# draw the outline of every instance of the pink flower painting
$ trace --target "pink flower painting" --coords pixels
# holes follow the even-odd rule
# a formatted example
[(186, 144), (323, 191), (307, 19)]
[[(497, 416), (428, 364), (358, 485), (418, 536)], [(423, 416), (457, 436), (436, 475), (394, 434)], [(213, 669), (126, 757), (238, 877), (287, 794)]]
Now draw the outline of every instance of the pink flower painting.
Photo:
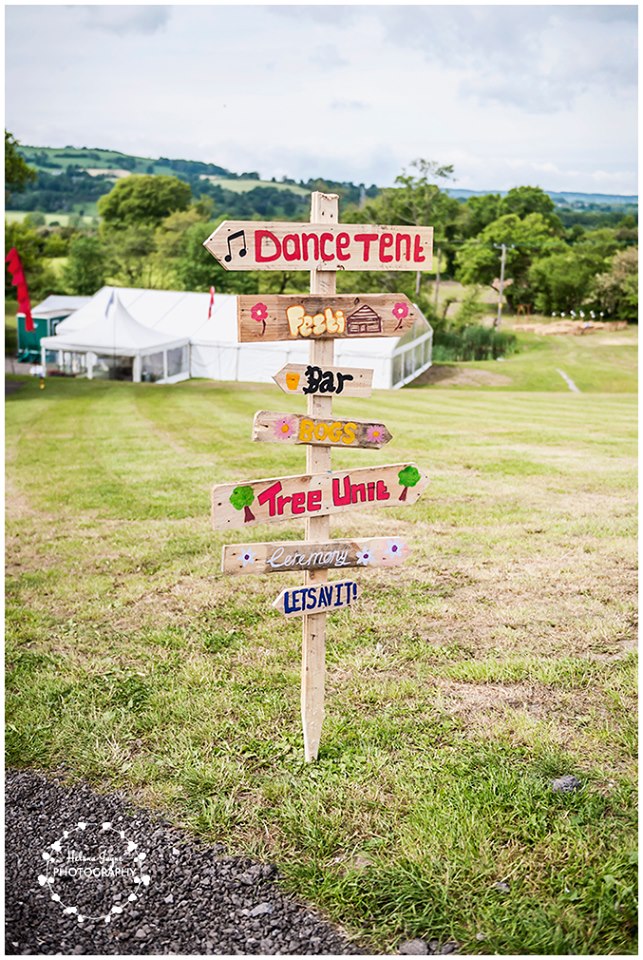
[(366, 432), (366, 440), (370, 443), (374, 443), (381, 444), (383, 440), (383, 431), (381, 425), (378, 424), (374, 424), (369, 426)]
[(393, 316), (399, 321), (395, 329), (401, 329), (404, 320), (408, 317), (409, 311), (408, 305), (403, 302), (397, 302), (392, 309)]
[(268, 316), (268, 311), (267, 307), (264, 303), (260, 302), (251, 307), (251, 316), (254, 321), (262, 323), (262, 337), (265, 333), (266, 329), (266, 320)]
[(295, 417), (282, 417), (277, 420), (274, 425), (274, 435), (281, 440), (285, 440), (291, 437), (296, 431), (297, 422)]

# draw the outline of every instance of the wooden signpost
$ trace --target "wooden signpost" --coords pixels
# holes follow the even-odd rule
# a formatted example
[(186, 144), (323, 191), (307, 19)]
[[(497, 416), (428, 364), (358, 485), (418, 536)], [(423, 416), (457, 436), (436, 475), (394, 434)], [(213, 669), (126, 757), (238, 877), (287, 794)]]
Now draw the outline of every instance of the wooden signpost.
[(254, 416), (252, 440), (278, 443), (299, 444), (306, 443), (342, 447), (378, 449), (393, 438), (385, 425), (381, 423), (358, 420), (331, 420), (315, 419), (303, 415), (258, 411)]
[[(231, 221), (222, 222), (203, 244), (226, 270), (306, 270), (318, 272), (334, 272), (338, 270), (361, 270), (414, 271), (431, 269), (433, 227), (338, 224), (336, 209), (333, 215), (324, 212), (317, 223), (312, 218), (310, 223)], [(327, 295), (332, 291), (311, 289), (310, 293)]]
[[(340, 395), (362, 397), (371, 396), (371, 390), (373, 371), (359, 368), (340, 368), (325, 364), (320, 365), (312, 363), (308, 364), (288, 364), (272, 377), (284, 393), (310, 395)], [(319, 341), (328, 345), (329, 341)], [(329, 345), (332, 351), (332, 340)]]
[(328, 581), (328, 569), (398, 566), (410, 555), (408, 544), (399, 537), (380, 537), (351, 540), (330, 540), (330, 513), (360, 510), (369, 505), (398, 506), (414, 503), (428, 484), (427, 475), (411, 462), (332, 472), (331, 447), (378, 449), (391, 440), (391, 434), (381, 421), (340, 420), (332, 416), (332, 395), (368, 397), (371, 393), (373, 370), (333, 366), (335, 338), (398, 337), (414, 324), (419, 313), (403, 294), (336, 295), (336, 270), (427, 270), (431, 268), (433, 228), (427, 227), (338, 224), (338, 196), (313, 192), (310, 223), (223, 222), (203, 245), (228, 270), (310, 270), (310, 295), (244, 296), (238, 299), (239, 342), (310, 341), (309, 364), (288, 364), (272, 377), (284, 393), (307, 396), (306, 415), (258, 411), (254, 417), (253, 440), (306, 445), (306, 474), (215, 485), (212, 491), (212, 522), (215, 529), (242, 528), (258, 523), (301, 518), (305, 520), (305, 540), (226, 545), (223, 549), (222, 568), (228, 574), (304, 572), (305, 585), (283, 590), (272, 604), (287, 617), (303, 617), (301, 708), (306, 762), (317, 759), (324, 711), (326, 614), (351, 606), (358, 596), (358, 585), (352, 580)]
[(259, 342), (329, 338), (399, 337), (414, 325), (419, 316), (417, 310), (406, 296), (398, 294), (379, 294), (375, 295), (340, 295), (324, 297), (275, 295), (271, 296), (239, 296), (237, 308), (239, 342)]
[(365, 569), (396, 566), (404, 562), (410, 554), (410, 548), (402, 538), (390, 537), (374, 537), (354, 540), (335, 540), (319, 543), (286, 541), (267, 543), (252, 543), (227, 545), (223, 547), (222, 568), (226, 574), (243, 574), (318, 570), (323, 569), (342, 569), (348, 567), (361, 567)]

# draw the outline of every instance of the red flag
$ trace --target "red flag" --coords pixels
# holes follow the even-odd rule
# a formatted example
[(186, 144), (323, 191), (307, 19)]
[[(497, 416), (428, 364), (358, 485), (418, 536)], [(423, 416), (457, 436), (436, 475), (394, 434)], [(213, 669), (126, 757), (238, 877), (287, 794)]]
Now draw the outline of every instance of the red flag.
[(27, 332), (32, 332), (35, 328), (32, 316), (30, 301), (26, 280), (19, 255), (15, 247), (11, 247), (5, 258), (10, 273), (12, 277), (12, 284), (17, 287), (17, 299), (20, 312), (25, 313), (25, 328)]
[(210, 320), (212, 312), (213, 304), (214, 304), (215, 288), (213, 285), (210, 289), (210, 298), (208, 314), (208, 320)]

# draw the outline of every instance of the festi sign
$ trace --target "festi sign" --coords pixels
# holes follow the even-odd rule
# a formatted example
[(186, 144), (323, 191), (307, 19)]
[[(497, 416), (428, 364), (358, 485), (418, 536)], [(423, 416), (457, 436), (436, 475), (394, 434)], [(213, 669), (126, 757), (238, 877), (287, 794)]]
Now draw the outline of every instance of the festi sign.
[(327, 271), (350, 270), (422, 271), (432, 269), (433, 227), (395, 226), (332, 223), (326, 224), (275, 222), (223, 221), (203, 244), (226, 270), (316, 270)]
[(239, 342), (252, 342), (288, 340), (307, 340), (344, 338), (400, 337), (420, 319), (420, 313), (404, 294), (384, 294), (366, 295), (300, 296), (289, 295), (239, 296), (237, 300)]

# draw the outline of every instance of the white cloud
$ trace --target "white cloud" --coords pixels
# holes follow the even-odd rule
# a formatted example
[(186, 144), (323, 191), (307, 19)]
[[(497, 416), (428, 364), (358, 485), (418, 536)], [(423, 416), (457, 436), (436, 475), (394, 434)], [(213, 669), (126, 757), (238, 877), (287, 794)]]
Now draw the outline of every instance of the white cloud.
[(6, 125), (25, 143), (45, 145), (99, 145), (147, 156), (173, 156), (211, 161), (236, 171), (258, 169), (263, 176), (318, 177), (388, 185), (415, 156), (455, 164), (458, 186), (474, 189), (500, 189), (534, 180), (546, 187), (591, 190), (609, 180), (614, 192), (636, 192), (636, 9), (629, 7), (359, 7), (180, 6), (33, 7), (7, 6)]
[(81, 22), (96, 30), (122, 35), (129, 33), (147, 34), (156, 32), (167, 24), (172, 10), (169, 6), (147, 5), (120, 5), (118, 6), (80, 6), (76, 7)]

